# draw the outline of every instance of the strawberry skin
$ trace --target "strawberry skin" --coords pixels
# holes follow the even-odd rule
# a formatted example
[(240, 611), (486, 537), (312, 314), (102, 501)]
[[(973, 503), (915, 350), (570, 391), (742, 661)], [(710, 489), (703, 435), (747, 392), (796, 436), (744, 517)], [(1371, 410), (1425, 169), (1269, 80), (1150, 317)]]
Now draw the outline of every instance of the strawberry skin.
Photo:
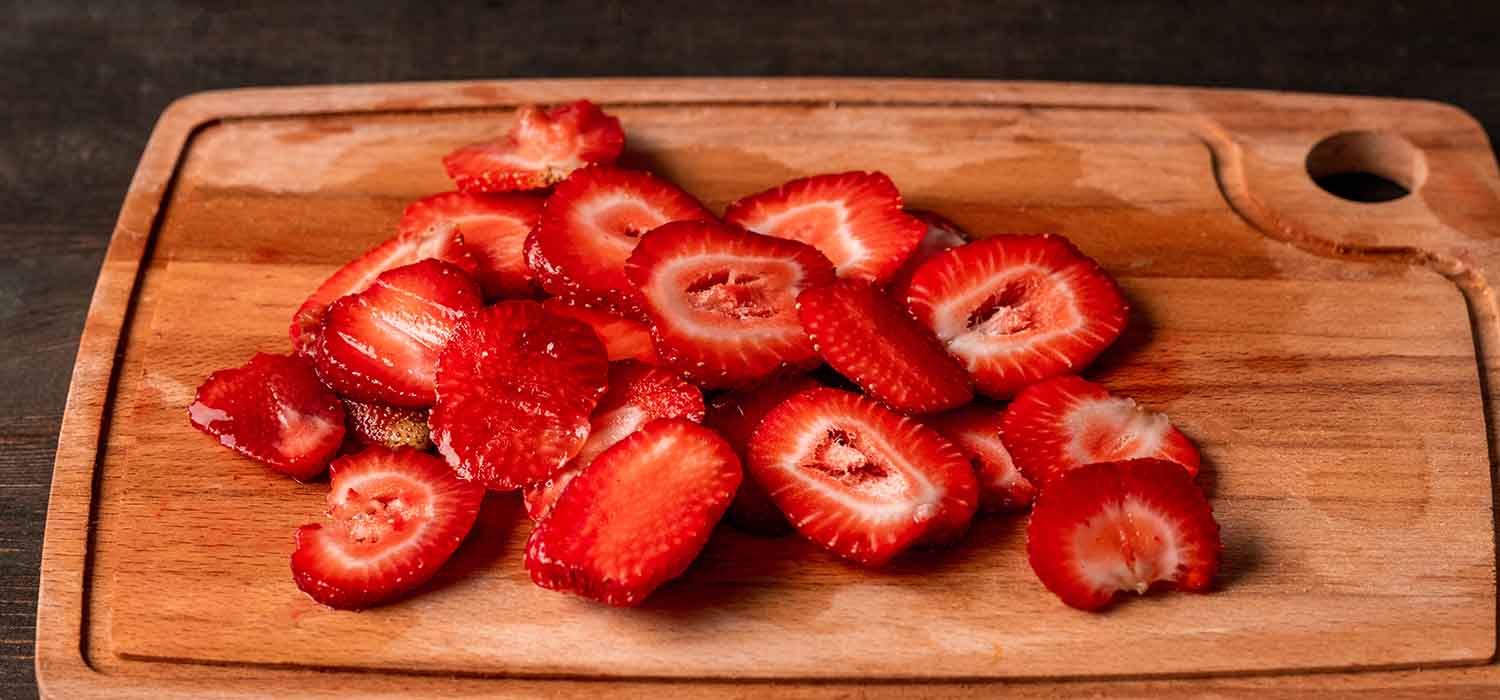
[(482, 294), (476, 283), (458, 267), (438, 260), (429, 259), (384, 272), (364, 291), (341, 298), (329, 306), (322, 323), (316, 360), (319, 376), (340, 395), (361, 401), (415, 408), (429, 407), (434, 401), (434, 380), (438, 353), (446, 343), (458, 321), (482, 306)]
[(1146, 410), (1131, 399), (1112, 395), (1106, 388), (1069, 374), (1028, 386), (1007, 408), (1003, 420), (1003, 441), (1015, 463), (1032, 483), (1044, 488), (1064, 473), (1090, 463), (1152, 457), (1177, 463), (1191, 475), (1196, 475), (1200, 462), (1199, 453), (1190, 441), (1171, 424), (1166, 415)]
[(533, 581), (541, 587), (573, 593), (615, 606), (636, 606), (664, 583), (680, 575), (698, 555), (729, 504), (742, 479), (742, 468), (732, 448), (717, 433), (685, 419), (665, 419), (652, 422), (605, 451), (577, 476), (564, 491), (549, 516), (539, 524), (529, 537), (525, 563)]
[(556, 315), (572, 318), (590, 326), (602, 342), (611, 361), (634, 360), (647, 364), (657, 365), (661, 362), (655, 349), (648, 324), (618, 316), (606, 310), (586, 305), (582, 302), (571, 301), (561, 297), (549, 297), (542, 302), (544, 309)]
[(954, 446), (931, 429), (859, 395), (830, 388), (815, 388), (798, 394), (778, 405), (762, 419), (751, 441), (749, 469), (801, 535), (840, 556), (867, 566), (880, 566), (925, 535), (942, 539), (975, 514), (978, 487), (967, 458)]
[(407, 207), (398, 227), (403, 236), (417, 236), (435, 226), (446, 225), (456, 226), (477, 265), (476, 277), (487, 299), (529, 297), (535, 293), (531, 274), (523, 255), (523, 242), (539, 221), (544, 199), (540, 196), (511, 193), (495, 194), (444, 192), (416, 201)]
[(625, 137), (617, 119), (605, 113), (587, 99), (545, 110), (537, 105), (524, 105), (517, 110), (514, 123), (505, 137), (497, 141), (472, 144), (456, 150), (443, 158), (444, 167), (459, 189), (466, 192), (496, 192), (546, 188), (560, 181), (577, 169), (596, 164), (612, 164), (623, 151)]
[(809, 370), (820, 361), (796, 317), (795, 299), (805, 289), (833, 281), (833, 265), (810, 245), (756, 234), (715, 221), (670, 222), (644, 235), (626, 263), (626, 273), (638, 290), (651, 320), (658, 353), (666, 364), (705, 388), (746, 388), (778, 374)]
[(967, 368), (980, 391), (994, 398), (1007, 398), (1034, 381), (1082, 370), (1119, 336), (1126, 323), (1128, 307), (1114, 282), (1094, 261), (1082, 255), (1064, 237), (1052, 235), (995, 236), (939, 253), (918, 268), (911, 279), (906, 299), (909, 308)]
[(319, 603), (341, 609), (363, 609), (398, 598), (429, 580), (454, 552), (473, 526), (485, 492), (482, 486), (458, 479), (440, 458), (408, 448), (396, 450), (372, 446), (357, 454), (340, 458), (330, 466), (327, 523), (305, 525), (296, 532), (296, 549), (290, 560), (297, 586)]
[(832, 368), (861, 387), (865, 393), (896, 410), (907, 413), (927, 413), (950, 409), (969, 402), (973, 397), (969, 376), (925, 326), (912, 319), (903, 308), (865, 281), (844, 279), (805, 290), (798, 296), (796, 307), (800, 323), (818, 352)]
[(1098, 610), (1110, 604), (1118, 592), (1131, 591), (1142, 594), (1158, 583), (1180, 590), (1202, 592), (1210, 589), (1219, 566), (1222, 547), (1219, 528), (1208, 501), (1181, 466), (1152, 458), (1091, 464), (1068, 472), (1040, 493), (1027, 526), (1028, 561), (1041, 582), (1067, 605), (1084, 610)]
[(901, 194), (889, 177), (881, 172), (845, 172), (798, 179), (734, 202), (726, 210), (723, 220), (762, 234), (804, 242), (819, 250), (833, 262), (839, 276), (856, 278), (882, 285), (900, 267), (922, 239), (927, 228), (926, 224), (903, 211)]
[(966, 244), (971, 236), (956, 224), (940, 215), (929, 211), (908, 209), (907, 213), (923, 222), (927, 227), (926, 233), (912, 253), (887, 283), (886, 288), (887, 293), (891, 298), (904, 301), (909, 291), (910, 280), (920, 266), (937, 254)]
[[(713, 399), (708, 405), (704, 423), (718, 431), (734, 448), (744, 464), (749, 464), (749, 445), (756, 429), (766, 414), (791, 396), (821, 386), (816, 380), (804, 375), (796, 375), (769, 382), (753, 390), (723, 393)], [(728, 517), (736, 527), (755, 534), (780, 535), (791, 531), (790, 524), (749, 470), (730, 507)]]
[(420, 450), (432, 448), (427, 421), (428, 410), (407, 408), (344, 399), (343, 403), (347, 417), (347, 434), (353, 437), (358, 444), (369, 446), (378, 445), (390, 448), (409, 447)]
[(979, 488), (979, 505), (981, 510), (988, 512), (1020, 511), (1029, 508), (1035, 497), (1036, 489), (1015, 464), (1002, 439), (1004, 413), (986, 406), (971, 404), (948, 412), (927, 416), (922, 420), (967, 453), (974, 468)]
[(339, 449), (345, 434), (345, 414), (337, 396), (320, 383), (310, 362), (303, 357), (258, 353), (243, 367), (221, 370), (210, 375), (198, 389), (194, 401), (188, 408), (189, 419), (196, 428), (217, 438), (221, 444), (299, 481), (306, 481), (320, 474)]

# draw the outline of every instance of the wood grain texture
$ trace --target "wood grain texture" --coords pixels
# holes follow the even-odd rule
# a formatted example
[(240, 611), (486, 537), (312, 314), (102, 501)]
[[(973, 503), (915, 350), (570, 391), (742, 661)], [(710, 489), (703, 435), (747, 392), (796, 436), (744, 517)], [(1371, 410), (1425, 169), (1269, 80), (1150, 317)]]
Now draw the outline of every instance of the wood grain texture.
[[(1495, 667), (1495, 583), (1486, 387), (1492, 383), (1495, 319), (1485, 275), (1496, 249), (1484, 226), (1499, 213), (1494, 163), (1482, 132), (1460, 111), (1430, 103), (1249, 93), (1030, 84), (887, 81), (641, 81), (409, 85), (213, 93), (179, 102), (160, 122), (121, 217), (88, 321), (54, 477), (39, 638), (41, 680), (56, 697), (248, 695), (345, 689), (401, 697), (456, 693), (558, 694), (590, 689), (602, 678), (637, 678), (610, 691), (756, 694), (760, 679), (784, 679), (778, 689), (814, 695), (846, 693), (858, 679), (887, 679), (860, 692), (901, 693), (914, 680), (934, 694), (986, 693), (1007, 679), (1020, 694), (1106, 689), (1119, 695), (1211, 691), (1232, 694), (1315, 685), (1332, 690), (1453, 688), (1500, 683)], [(1065, 610), (1034, 583), (1019, 557), (1018, 520), (988, 519), (958, 552), (913, 558), (880, 575), (847, 568), (803, 546), (720, 533), (694, 571), (643, 612), (610, 611), (530, 587), (515, 554), (527, 527), (510, 500), (491, 498), (483, 530), (425, 596), (358, 616), (317, 609), (295, 592), (284, 569), (291, 528), (318, 512), (319, 489), (293, 486), (217, 448), (186, 426), (181, 410), (203, 374), (261, 349), (280, 349), (289, 311), (334, 266), (386, 235), (405, 201), (446, 187), (435, 158), (450, 147), (494, 131), (515, 102), (596, 97), (626, 121), (635, 161), (662, 170), (713, 206), (795, 175), (857, 166), (890, 171), (914, 205), (937, 209), (978, 232), (1052, 230), (1067, 234), (1118, 276), (1138, 310), (1131, 332), (1094, 373), (1109, 385), (1166, 411), (1201, 445), (1228, 548), (1223, 592), (1137, 601), (1103, 617)], [(1416, 195), (1374, 208), (1336, 200), (1307, 181), (1300, 159), (1319, 138), (1348, 128), (1385, 130), (1413, 142), (1433, 167)]]

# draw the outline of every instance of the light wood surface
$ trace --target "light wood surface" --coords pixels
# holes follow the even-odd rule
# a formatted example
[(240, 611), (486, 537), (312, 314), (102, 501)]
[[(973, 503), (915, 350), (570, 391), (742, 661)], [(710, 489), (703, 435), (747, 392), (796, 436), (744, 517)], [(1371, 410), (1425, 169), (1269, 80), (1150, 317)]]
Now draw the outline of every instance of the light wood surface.
[[(1246, 92), (979, 82), (804, 80), (594, 80), (393, 85), (212, 92), (182, 100), (162, 117), (125, 202), (85, 330), (59, 447), (48, 523), (38, 630), (38, 675), (49, 697), (166, 697), (558, 695), (605, 690), (624, 695), (967, 695), (1107, 692), (1115, 696), (1293, 691), (1421, 693), (1437, 688), (1498, 690), (1492, 460), (1497, 324), (1487, 271), (1499, 269), (1500, 179), (1482, 130), (1460, 111), (1436, 103)], [(1204, 481), (1224, 529), (1226, 567), (1218, 593), (1132, 599), (1105, 616), (1067, 610), (1036, 583), (1022, 557), (1023, 519), (985, 518), (955, 552), (913, 556), (878, 574), (841, 565), (796, 540), (761, 540), (723, 529), (688, 575), (638, 611), (615, 611), (532, 587), (519, 560), (529, 526), (513, 497), (491, 496), (480, 527), (431, 589), (404, 603), (355, 615), (317, 608), (293, 587), (287, 565), (293, 527), (318, 515), (323, 486), (298, 486), (218, 447), (189, 427), (183, 411), (200, 379), (259, 350), (282, 351), (291, 310), (333, 268), (389, 234), (407, 201), (449, 187), (437, 159), (450, 148), (500, 132), (513, 105), (589, 96), (623, 118), (634, 162), (671, 177), (717, 210), (734, 198), (803, 174), (857, 168), (885, 170), (915, 206), (937, 210), (977, 233), (1052, 231), (1067, 235), (1118, 277), (1136, 309), (1125, 337), (1092, 373), (1109, 386), (1166, 412), (1204, 450)], [(1414, 195), (1384, 204), (1351, 203), (1323, 192), (1307, 177), (1303, 159), (1320, 139), (1347, 130), (1374, 130), (1378, 148), (1346, 157), (1416, 185)]]

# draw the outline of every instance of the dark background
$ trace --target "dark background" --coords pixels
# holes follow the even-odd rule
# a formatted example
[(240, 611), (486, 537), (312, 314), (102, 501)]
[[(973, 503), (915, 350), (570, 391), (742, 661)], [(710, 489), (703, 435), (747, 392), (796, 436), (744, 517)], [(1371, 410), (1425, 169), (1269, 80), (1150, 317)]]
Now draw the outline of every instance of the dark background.
[(986, 4), (935, 2), (848, 3), (662, 2), (639, 5), (568, 2), (410, 3), (287, 2), (231, 10), (206, 2), (84, 2), (0, 0), (0, 697), (34, 697), (33, 642), (38, 564), (56, 435), (78, 340), (97, 270), (128, 182), (155, 119), (170, 100), (195, 91), (243, 86), (514, 77), (764, 75), (913, 76), (1225, 86), (1429, 98), (1454, 103), (1475, 114), (1494, 138), (1500, 122), (1500, 3), (1260, 1), (1252, 2), (1021, 2)]

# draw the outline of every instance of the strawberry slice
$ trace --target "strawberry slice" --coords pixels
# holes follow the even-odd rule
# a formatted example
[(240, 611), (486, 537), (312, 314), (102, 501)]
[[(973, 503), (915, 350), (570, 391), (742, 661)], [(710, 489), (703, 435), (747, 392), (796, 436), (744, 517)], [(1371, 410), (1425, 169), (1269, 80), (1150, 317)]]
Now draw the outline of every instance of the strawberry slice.
[(1219, 528), (1208, 502), (1188, 473), (1172, 462), (1150, 459), (1091, 464), (1068, 472), (1039, 494), (1026, 531), (1029, 562), (1041, 582), (1069, 606), (1094, 611), (1110, 604), (1118, 592), (1133, 591), (1142, 595), (1155, 585), (1200, 593), (1210, 588), (1219, 566), (1222, 547)]
[(891, 277), (886, 286), (887, 294), (893, 299), (905, 302), (911, 278), (920, 266), (937, 254), (966, 244), (971, 236), (953, 222), (933, 212), (908, 209), (908, 214), (923, 221), (927, 228), (926, 233), (913, 252), (896, 272)]
[(548, 188), (577, 169), (596, 164), (611, 164), (620, 156), (624, 146), (624, 134), (617, 118), (608, 115), (586, 99), (573, 103), (546, 110), (536, 105), (523, 105), (517, 110), (514, 123), (504, 138), (497, 141), (472, 144), (453, 151), (443, 158), (444, 167), (459, 189), (468, 192), (494, 192)]
[(426, 450), (432, 446), (427, 421), (428, 411), (424, 409), (408, 408), (344, 399), (343, 403), (347, 417), (346, 434), (352, 437), (358, 444), (367, 446), (378, 445), (390, 448), (409, 447), (420, 450)]
[(653, 422), (604, 452), (568, 485), (547, 518), (534, 529), (527, 544), (526, 566), (534, 583), (545, 588), (570, 592), (615, 606), (636, 606), (665, 582), (680, 575), (697, 556), (727, 508), (742, 478), (741, 466), (732, 448), (713, 431), (684, 419), (664, 419)]
[(434, 403), (434, 379), (438, 354), (463, 316), (480, 308), (483, 300), (478, 285), (458, 267), (440, 260), (429, 259), (382, 273), (366, 290), (341, 298), (330, 305), (324, 317), (316, 359), (318, 373), (327, 385), (348, 399), (421, 409)]
[(306, 481), (320, 474), (343, 442), (345, 414), (337, 396), (320, 382), (310, 362), (303, 357), (258, 353), (243, 367), (220, 370), (211, 374), (197, 390), (195, 399), (188, 408), (189, 419), (195, 427), (217, 438), (221, 444), (299, 481)]
[(1105, 388), (1076, 376), (1056, 377), (1028, 387), (1007, 408), (1003, 421), (1003, 441), (1015, 463), (1033, 484), (1044, 489), (1063, 473), (1090, 463), (1151, 457), (1176, 462), (1192, 476), (1199, 470), (1200, 456), (1193, 444), (1171, 424), (1167, 416), (1141, 407), (1132, 399), (1114, 396)]
[[(716, 397), (709, 403), (704, 423), (719, 432), (735, 449), (744, 464), (749, 464), (749, 445), (756, 429), (766, 414), (790, 397), (821, 385), (814, 379), (804, 375), (796, 375), (773, 381), (750, 391), (727, 392)], [(751, 472), (747, 470), (745, 478), (730, 507), (729, 519), (737, 527), (755, 534), (780, 535), (789, 532), (791, 528), (785, 517)]]
[(461, 543), (474, 524), (485, 490), (479, 485), (458, 479), (440, 458), (408, 448), (396, 450), (372, 446), (359, 453), (336, 460), (330, 467), (331, 480), (326, 524), (306, 524), (298, 530), (291, 566), (297, 586), (318, 602), (338, 609), (363, 609), (401, 597), (430, 579)]
[(559, 297), (549, 297), (542, 302), (544, 309), (556, 315), (572, 318), (590, 326), (604, 345), (610, 361), (634, 360), (653, 365), (661, 364), (651, 337), (650, 325), (621, 317), (604, 310), (587, 306), (580, 302), (572, 301)]
[(891, 277), (918, 245), (927, 229), (926, 224), (903, 211), (901, 194), (888, 176), (879, 172), (846, 172), (798, 179), (736, 201), (727, 208), (723, 220), (762, 234), (800, 241), (814, 246), (833, 262), (839, 276), (857, 278), (881, 284)]
[(608, 364), (604, 348), (591, 329), (580, 322), (548, 313), (537, 301), (505, 301), (466, 316), (439, 355), (436, 378), (436, 402), (429, 416), (433, 442), (461, 478), (475, 480), (493, 490), (513, 490), (553, 477), (580, 451), (589, 433), (589, 416), (607, 387)]
[(399, 226), (402, 235), (415, 236), (436, 226), (447, 224), (456, 226), (477, 264), (477, 278), (487, 299), (534, 296), (531, 273), (523, 256), (523, 242), (539, 220), (544, 199), (538, 196), (523, 194), (491, 194), (444, 192), (416, 201), (406, 208)]
[(732, 388), (750, 385), (780, 373), (812, 369), (820, 360), (796, 318), (795, 299), (804, 289), (833, 281), (833, 265), (811, 245), (760, 235), (717, 222), (698, 221), (668, 223), (644, 235), (626, 264), (626, 273), (639, 290), (652, 323), (657, 350), (663, 361), (703, 387)]
[(1061, 235), (996, 236), (937, 254), (914, 273), (907, 295), (908, 307), (968, 369), (980, 391), (995, 398), (1007, 398), (1034, 381), (1081, 370), (1122, 333), (1129, 308), (1113, 280), (1092, 260), (1084, 256)]
[(879, 566), (930, 532), (952, 532), (958, 519), (967, 522), (977, 507), (977, 483), (965, 455), (935, 431), (857, 394), (826, 388), (815, 388), (788, 398), (764, 417), (751, 440), (749, 469), (801, 535), (845, 558), (869, 566)]
[(579, 170), (559, 184), (547, 200), (535, 236), (535, 258), (541, 263), (538, 280), (549, 293), (615, 309), (627, 316), (641, 317), (639, 296), (625, 275), (625, 263), (643, 234), (673, 220), (713, 220), (713, 215), (688, 193), (664, 180), (645, 172), (602, 167)]
[(400, 233), (346, 264), (325, 281), (296, 311), (289, 331), (293, 345), (300, 354), (311, 356), (316, 350), (322, 318), (328, 306), (341, 297), (360, 292), (370, 286), (381, 273), (429, 258), (439, 259), (454, 264), (470, 275), (477, 275), (480, 267), (453, 224), (447, 223), (412, 233)]
[(681, 418), (695, 422), (703, 421), (705, 406), (701, 390), (666, 370), (632, 361), (623, 361), (610, 364), (608, 379), (609, 388), (591, 414), (588, 438), (568, 468), (541, 484), (522, 490), (528, 513), (534, 521), (544, 518), (568, 482), (581, 470), (607, 449), (652, 421), (667, 418)]
[(1001, 512), (1026, 510), (1035, 498), (1036, 488), (1022, 473), (1013, 461), (1002, 440), (1004, 413), (975, 403), (952, 411), (925, 417), (924, 421), (968, 454), (978, 480), (980, 509), (987, 512)]
[(908, 413), (926, 413), (950, 409), (968, 403), (973, 397), (969, 376), (927, 328), (910, 317), (905, 309), (865, 281), (845, 279), (807, 289), (798, 296), (796, 309), (803, 328), (824, 360), (835, 370), (862, 388), (867, 394), (894, 409)]

